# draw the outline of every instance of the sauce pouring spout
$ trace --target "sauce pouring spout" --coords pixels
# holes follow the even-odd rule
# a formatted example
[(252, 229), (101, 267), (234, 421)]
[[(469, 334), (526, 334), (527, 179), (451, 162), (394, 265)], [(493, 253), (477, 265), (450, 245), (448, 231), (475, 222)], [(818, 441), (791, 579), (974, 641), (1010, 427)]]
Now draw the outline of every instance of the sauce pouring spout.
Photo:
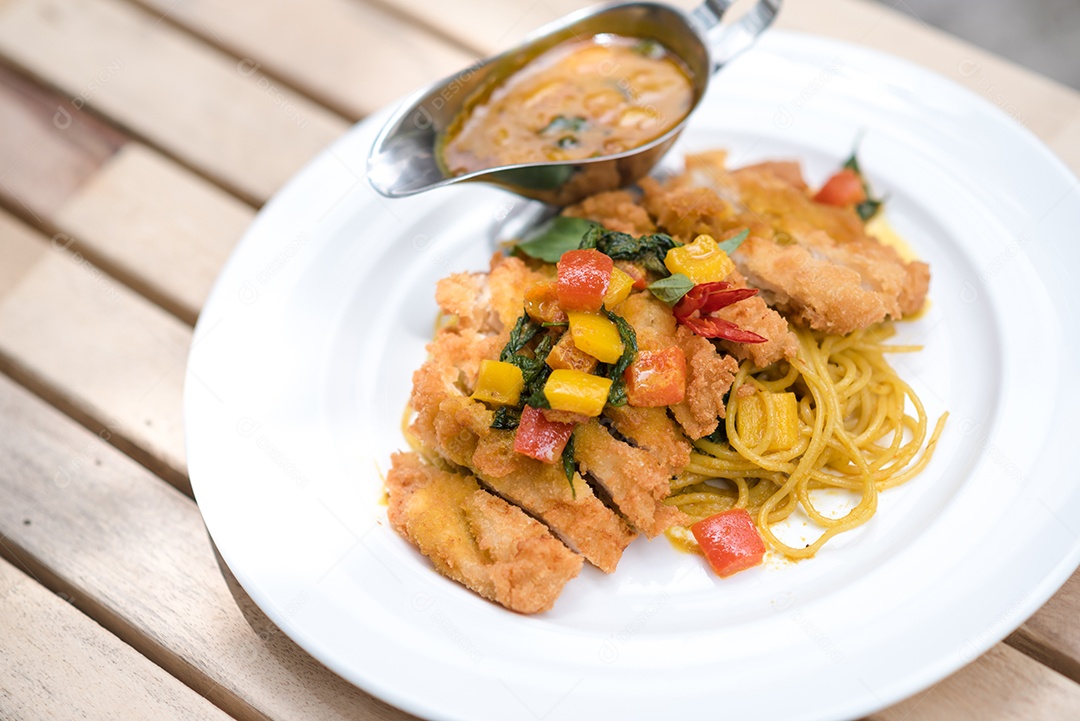
[[(382, 128), (367, 159), (367, 176), (375, 191), (393, 199), (460, 182), (482, 182), (498, 186), (522, 196), (555, 205), (568, 205), (594, 193), (624, 187), (645, 176), (670, 148), (703, 96), (713, 73), (752, 44), (773, 20), (782, 0), (760, 0), (733, 24), (720, 22), (731, 1), (708, 0), (691, 13), (660, 3), (636, 2), (609, 4), (577, 12), (540, 29), (515, 48), (479, 62), (424, 89), (407, 99)], [(610, 45), (612, 37), (658, 44), (664, 56), (677, 63), (688, 82), (685, 112), (671, 115), (672, 123), (658, 126), (657, 132), (624, 148), (614, 138), (594, 148), (562, 136), (553, 140), (568, 151), (548, 150), (546, 156), (524, 157), (521, 153), (474, 167), (449, 167), (444, 153), (448, 137), (459, 131), (469, 113), (484, 114), (483, 103), (496, 98), (508, 79), (533, 72), (532, 60), (548, 68), (552, 57), (566, 58), (559, 47), (582, 42), (582, 38), (593, 39), (598, 46)], [(596, 63), (602, 81), (620, 90), (628, 103), (652, 108), (613, 74), (619, 63)], [(596, 119), (573, 115), (574, 122), (597, 123), (604, 114), (598, 111)], [(482, 127), (476, 136), (485, 144), (491, 135)], [(509, 146), (522, 146), (512, 138)]]

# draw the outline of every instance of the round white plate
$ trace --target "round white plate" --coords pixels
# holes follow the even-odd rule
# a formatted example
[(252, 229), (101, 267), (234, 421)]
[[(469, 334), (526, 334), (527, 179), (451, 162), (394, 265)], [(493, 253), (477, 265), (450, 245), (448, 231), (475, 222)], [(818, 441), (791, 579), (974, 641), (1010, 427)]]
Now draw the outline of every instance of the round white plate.
[(395, 202), (377, 197), (363, 178), (364, 159), (386, 112), (358, 125), (301, 171), (259, 215), (226, 266), (197, 325), (184, 397), (191, 481), (208, 527), (229, 568), (268, 616), (310, 653), (349, 681), (403, 709), (435, 719), (655, 719), (699, 711), (746, 719), (844, 719), (866, 714), (908, 696), (974, 659), (1020, 624), (1060, 586), (1080, 561), (1080, 484), (1073, 462), (1080, 387), (1071, 371), (1080, 352), (1077, 336), (1080, 200), (1076, 178), (1032, 135), (991, 104), (925, 70), (864, 48), (772, 31), (757, 47), (720, 74), (670, 159), (692, 150), (729, 147), (734, 166), (769, 158), (800, 158), (811, 182), (820, 182), (847, 156), (858, 133), (866, 130), (859, 156), (876, 190), (888, 194), (888, 218), (933, 270), (930, 311), (918, 321), (901, 324), (901, 342), (923, 343), (926, 350), (894, 361), (935, 417), (946, 408), (952, 414), (932, 464), (910, 484), (884, 494), (873, 522), (827, 546), (815, 559), (797, 564), (775, 563), (721, 581), (695, 556), (678, 553), (663, 539), (634, 542), (613, 576), (586, 567), (549, 613), (530, 618), (507, 612), (442, 577), (389, 527), (379, 497), (390, 453), (404, 447), (400, 426), (411, 380), (433, 331), (435, 280), (452, 272), (486, 267), (490, 232), (516, 201), (497, 189), (467, 185)]

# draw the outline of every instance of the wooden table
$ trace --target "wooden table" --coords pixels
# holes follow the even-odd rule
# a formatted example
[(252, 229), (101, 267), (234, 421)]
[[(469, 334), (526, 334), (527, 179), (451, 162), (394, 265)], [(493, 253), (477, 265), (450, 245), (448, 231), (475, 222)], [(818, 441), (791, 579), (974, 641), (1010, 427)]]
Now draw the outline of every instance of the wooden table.
[[(578, 1), (420, 0), (0, 0), (0, 713), (3, 719), (406, 719), (405, 715), (343, 682), (298, 648), (259, 612), (218, 561), (187, 483), (180, 395), (192, 327), (216, 274), (256, 211), (299, 167), (361, 117), (404, 93), (515, 41), (530, 29), (582, 4)], [(787, 0), (779, 25), (872, 46), (912, 59), (984, 95), (1035, 132), (1073, 168), (1080, 171), (1080, 95), (879, 5), (859, 0)], [(872, 717), (876, 719), (1053, 719), (1080, 717), (1080, 575), (1005, 641), (939, 685)]]

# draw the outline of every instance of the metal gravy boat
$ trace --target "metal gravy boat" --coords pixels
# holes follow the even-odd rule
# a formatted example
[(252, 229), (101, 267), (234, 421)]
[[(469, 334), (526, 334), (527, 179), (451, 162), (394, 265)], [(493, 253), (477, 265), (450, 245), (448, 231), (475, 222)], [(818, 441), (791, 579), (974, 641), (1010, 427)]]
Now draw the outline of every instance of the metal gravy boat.
[[(668, 5), (649, 2), (616, 3), (584, 9), (539, 29), (516, 47), (437, 82), (407, 99), (382, 128), (367, 158), (367, 178), (377, 192), (393, 199), (460, 182), (481, 182), (493, 184), (520, 195), (554, 205), (566, 205), (598, 192), (627, 186), (647, 174), (673, 144), (703, 96), (713, 73), (752, 45), (773, 20), (783, 0), (760, 0), (734, 23), (726, 24), (720, 20), (734, 0), (708, 0), (689, 13)], [(655, 39), (684, 62), (689, 71), (694, 95), (690, 112), (678, 124), (651, 141), (624, 152), (580, 160), (537, 162), (496, 167), (454, 176), (447, 173), (438, 159), (440, 137), (475, 95), (510, 76), (540, 54), (568, 39), (593, 36), (602, 33)]]

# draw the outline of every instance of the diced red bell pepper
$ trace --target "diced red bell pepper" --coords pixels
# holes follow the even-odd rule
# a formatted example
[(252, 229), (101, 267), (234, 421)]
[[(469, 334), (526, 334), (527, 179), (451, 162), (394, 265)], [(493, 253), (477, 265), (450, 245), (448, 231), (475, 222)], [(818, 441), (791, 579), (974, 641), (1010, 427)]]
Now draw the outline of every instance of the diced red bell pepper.
[(706, 518), (692, 525), (691, 530), (714, 571), (721, 577), (725, 577), (760, 564), (767, 548), (748, 511), (741, 508), (734, 508)]
[(541, 410), (526, 405), (522, 411), (514, 442), (514, 451), (546, 463), (553, 463), (559, 460), (574, 429), (574, 424), (549, 421)]
[(624, 373), (628, 404), (637, 407), (660, 407), (679, 403), (684, 399), (686, 386), (686, 361), (684, 352), (677, 346), (672, 346), (661, 351), (642, 350)]
[(820, 203), (841, 207), (854, 205), (862, 202), (867, 199), (862, 179), (856, 171), (845, 167), (832, 176), (822, 187), (814, 197), (813, 200)]
[(609, 256), (594, 249), (566, 251), (557, 263), (557, 289), (560, 306), (566, 311), (578, 311), (595, 312), (600, 310), (607, 292), (613, 267), (613, 261)]

